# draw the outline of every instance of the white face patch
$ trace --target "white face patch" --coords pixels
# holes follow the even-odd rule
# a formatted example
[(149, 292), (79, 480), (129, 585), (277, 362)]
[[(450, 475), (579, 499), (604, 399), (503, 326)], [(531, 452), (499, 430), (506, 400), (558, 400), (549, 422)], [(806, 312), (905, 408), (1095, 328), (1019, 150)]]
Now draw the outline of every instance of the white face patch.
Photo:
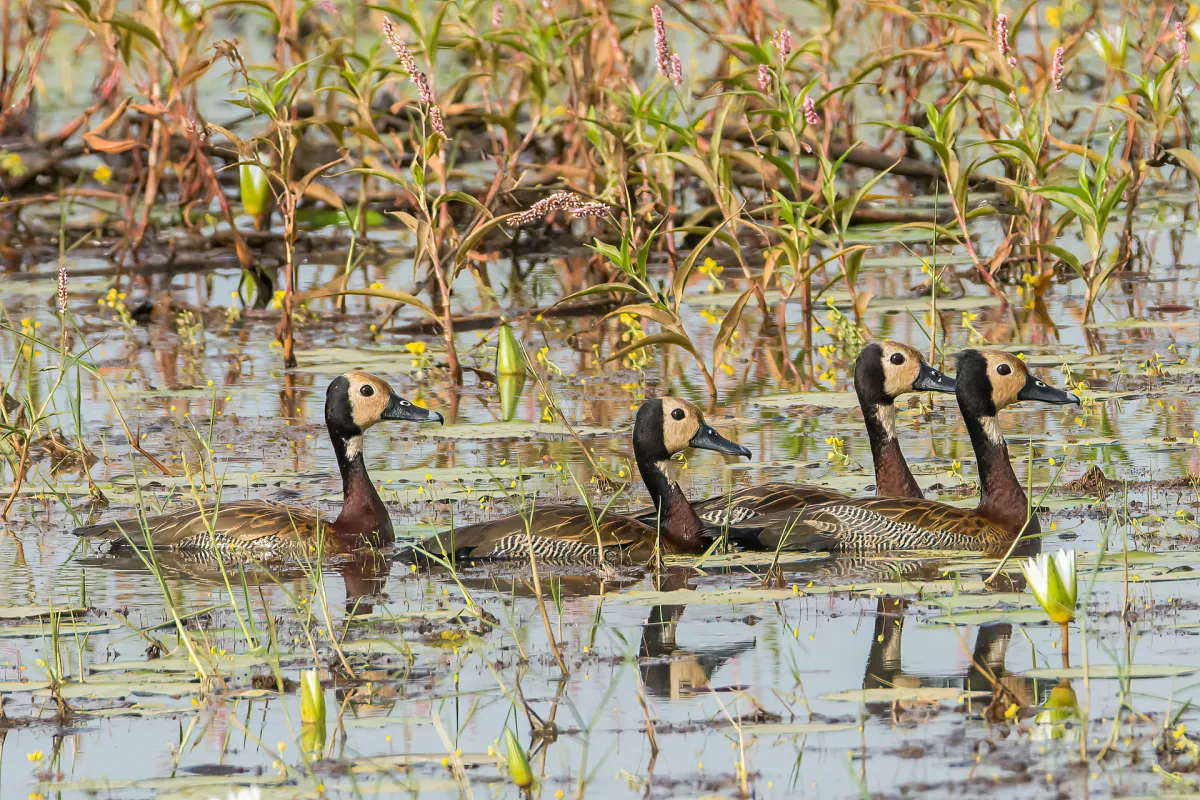
[(895, 438), (895, 432), (896, 410), (894, 404), (877, 404), (874, 409), (875, 416), (885, 433), (885, 438), (890, 440)]
[(994, 416), (988, 416), (978, 419), (988, 439), (994, 444), (1001, 445), (1005, 444), (1004, 435), (997, 418)]
[(362, 435), (351, 437), (345, 441), (346, 459), (352, 460), (358, 457), (362, 452)]

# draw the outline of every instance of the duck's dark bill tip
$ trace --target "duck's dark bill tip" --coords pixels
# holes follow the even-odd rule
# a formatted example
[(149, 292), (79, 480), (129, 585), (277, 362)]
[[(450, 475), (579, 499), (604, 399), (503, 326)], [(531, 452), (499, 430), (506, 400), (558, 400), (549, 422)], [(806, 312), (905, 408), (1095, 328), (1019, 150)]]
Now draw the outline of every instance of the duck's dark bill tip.
[(704, 424), (690, 440), (689, 445), (694, 448), (708, 450), (729, 455), (742, 456), (748, 458), (752, 455), (750, 449), (744, 446), (727, 439), (719, 434), (716, 430)]
[(390, 397), (388, 404), (380, 419), (392, 421), (431, 422), (435, 421), (440, 424), (444, 424), (444, 418), (440, 413), (420, 407), (404, 399), (393, 393)]
[(923, 363), (920, 368), (919, 374), (913, 385), (914, 391), (929, 391), (949, 393), (955, 393), (956, 383), (954, 378), (945, 374), (931, 366)]
[(1040, 402), (1057, 405), (1080, 404), (1080, 398), (1073, 393), (1047, 385), (1042, 381), (1030, 375), (1024, 387), (1017, 395), (1018, 400)]

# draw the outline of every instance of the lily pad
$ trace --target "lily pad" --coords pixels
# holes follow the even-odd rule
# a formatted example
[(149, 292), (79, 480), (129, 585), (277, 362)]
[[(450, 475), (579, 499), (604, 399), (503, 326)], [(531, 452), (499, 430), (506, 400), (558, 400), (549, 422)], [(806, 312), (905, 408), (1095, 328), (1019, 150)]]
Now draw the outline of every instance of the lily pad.
[(959, 702), (965, 698), (990, 696), (990, 692), (961, 690), (951, 687), (886, 687), (867, 689), (849, 690), (821, 695), (820, 700), (830, 701), (864, 703), (902, 702), (915, 701), (938, 702)]
[[(77, 634), (81, 635), (111, 631), (122, 627), (121, 623), (82, 622), (69, 619), (64, 619), (59, 626), (59, 638)], [(0, 627), (0, 638), (50, 636), (50, 624), (42, 622)]]
[[(65, 699), (116, 699), (134, 695), (150, 695), (183, 696), (197, 693), (201, 687), (199, 683), (176, 681), (150, 682), (136, 681), (106, 682), (90, 681), (85, 683), (69, 682), (60, 686), (59, 695)], [(36, 691), (35, 697), (48, 698), (53, 696), (52, 692), (47, 688)]]
[[(540, 422), (530, 422), (516, 420), (507, 422), (494, 422), (475, 424), (459, 424), (436, 427), (424, 427), (417, 430), (420, 436), (433, 438), (475, 440), (512, 439), (527, 439), (554, 436), (570, 436), (568, 429), (562, 423)], [(573, 425), (576, 435), (591, 437), (617, 434), (625, 431), (584, 425)]]
[(354, 369), (371, 369), (386, 373), (410, 374), (415, 370), (412, 365), (413, 354), (404, 347), (362, 348), (325, 347), (309, 350), (298, 350), (295, 355), (298, 363), (295, 372), (322, 374), (338, 374)]
[(742, 727), (740, 731), (743, 736), (752, 737), (816, 734), (856, 729), (857, 725), (846, 723), (784, 723), (778, 724), (747, 725)]
[(0, 694), (9, 694), (30, 691), (37, 691), (50, 686), (49, 681), (0, 681)]
[(1011, 609), (1007, 610), (989, 609), (979, 609), (957, 613), (926, 618), (923, 622), (932, 625), (980, 625), (1001, 622), (1016, 624), (1026, 624), (1047, 623), (1046, 613), (1040, 609)]
[(856, 394), (851, 392), (829, 392), (803, 391), (760, 397), (753, 400), (754, 405), (763, 408), (785, 409), (806, 406), (834, 409), (849, 409), (859, 407), (859, 402)]
[[(1090, 665), (1087, 671), (1087, 678), (1092, 679), (1151, 678), (1161, 678), (1182, 676), (1196, 672), (1199, 667), (1182, 665), (1165, 665), (1136, 664), (1132, 665)], [(1061, 668), (1040, 668), (1027, 671), (1024, 676), (1035, 678), (1056, 680), (1083, 678), (1085, 673), (1082, 667)]]
[(75, 607), (40, 605), (30, 605), (28, 606), (16, 606), (0, 607), (0, 620), (23, 619), (31, 619), (49, 616), (53, 611), (68, 617), (86, 612), (85, 608)]

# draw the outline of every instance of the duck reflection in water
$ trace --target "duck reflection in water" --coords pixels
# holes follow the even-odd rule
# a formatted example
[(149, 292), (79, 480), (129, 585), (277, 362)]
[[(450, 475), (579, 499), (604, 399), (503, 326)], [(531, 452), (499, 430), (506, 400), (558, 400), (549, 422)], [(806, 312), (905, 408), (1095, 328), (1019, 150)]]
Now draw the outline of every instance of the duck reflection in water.
[[(916, 689), (923, 688), (953, 688), (968, 692), (985, 692), (993, 694), (991, 703), (978, 709), (993, 721), (1003, 721), (1006, 712), (1014, 703), (1022, 708), (1032, 708), (1046, 700), (1055, 685), (1053, 681), (1040, 681), (1010, 672), (1006, 664), (1007, 651), (1013, 632), (1012, 623), (997, 622), (980, 625), (970, 655), (971, 660), (964, 672), (935, 675), (910, 673), (904, 670), (902, 649), (905, 612), (911, 601), (893, 597), (880, 597), (877, 602), (874, 630), (862, 685), (864, 690), (886, 688)], [(890, 701), (867, 703), (868, 711), (875, 716), (893, 718), (897, 713), (897, 706)]]
[[(155, 563), (165, 580), (185, 580), (194, 585), (226, 585), (226, 575), (233, 586), (239, 586), (244, 573), (247, 586), (268, 586), (277, 582), (303, 581), (313, 574), (310, 566), (297, 563), (271, 563), (269, 575), (257, 565), (225, 560), (223, 564), (210, 557), (184, 551), (163, 551), (155, 554)], [(347, 615), (366, 615), (372, 613), (376, 603), (383, 599), (385, 586), (392, 565), (391, 560), (374, 551), (362, 551), (349, 556), (329, 557), (319, 565), (323, 574), (340, 575), (345, 588), (344, 607)], [(147, 572), (147, 565), (139, 555), (129, 550), (122, 550), (111, 553), (78, 559), (82, 566), (121, 572)]]
[[(639, 669), (643, 682), (652, 697), (676, 700), (712, 690), (711, 678), (720, 667), (742, 653), (753, 650), (757, 644), (753, 637), (737, 641), (726, 641), (698, 652), (680, 648), (677, 642), (678, 627), (686, 609), (686, 605), (658, 605), (651, 608), (643, 627), (639, 655)], [(666, 591), (689, 588), (687, 582), (689, 569), (668, 569), (660, 589)]]

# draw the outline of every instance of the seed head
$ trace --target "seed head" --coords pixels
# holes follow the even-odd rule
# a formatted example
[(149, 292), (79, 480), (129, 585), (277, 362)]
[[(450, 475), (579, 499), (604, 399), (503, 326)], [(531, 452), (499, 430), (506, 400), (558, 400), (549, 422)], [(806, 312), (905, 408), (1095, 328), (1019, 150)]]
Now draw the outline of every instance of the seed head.
[(1063, 81), (1065, 74), (1065, 64), (1064, 66), (1065, 48), (1060, 46), (1056, 49), (1053, 60), (1051, 74), (1054, 92), (1063, 92)]
[(757, 72), (757, 78), (759, 87), (761, 91), (765, 92), (769, 89), (771, 82), (771, 74), (767, 64), (759, 64)]
[(818, 126), (821, 122), (821, 118), (815, 108), (815, 103), (811, 97), (806, 97), (803, 104), (803, 110), (806, 121), (810, 126)]

